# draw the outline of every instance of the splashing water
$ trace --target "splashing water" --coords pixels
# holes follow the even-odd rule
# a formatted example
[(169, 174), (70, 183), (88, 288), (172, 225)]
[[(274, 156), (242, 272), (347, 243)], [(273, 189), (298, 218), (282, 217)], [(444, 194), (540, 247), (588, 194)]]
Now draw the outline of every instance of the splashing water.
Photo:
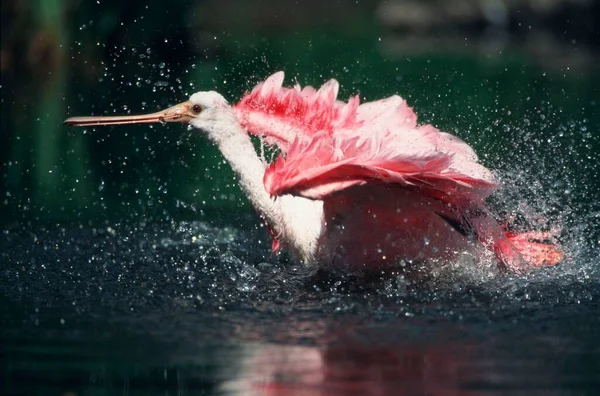
[[(435, 370), (428, 375), (443, 376), (430, 383), (453, 388), (491, 382), (494, 388), (584, 386), (594, 368), (574, 364), (568, 372), (548, 362), (561, 361), (552, 351), (561, 350), (563, 359), (586, 353), (586, 343), (597, 334), (583, 330), (596, 326), (588, 310), (599, 301), (597, 248), (590, 239), (590, 217), (574, 215), (579, 211), (568, 205), (561, 212), (551, 199), (527, 200), (528, 206), (512, 205), (524, 201), (523, 192), (535, 184), (524, 171), (497, 194), (498, 208), (513, 207), (530, 222), (544, 221), (549, 227), (559, 224), (569, 231), (560, 236), (568, 249), (568, 260), (561, 265), (520, 276), (499, 275), (492, 257), (478, 256), (435, 267), (429, 277), (415, 284), (400, 273), (371, 274), (367, 277), (309, 272), (280, 257), (271, 258), (262, 228), (213, 226), (203, 221), (129, 225), (116, 224), (99, 228), (64, 226), (33, 227), (29, 230), (5, 230), (0, 245), (3, 261), (0, 289), (5, 305), (0, 317), (4, 327), (0, 334), (4, 355), (12, 363), (8, 378), (19, 378), (21, 365), (42, 359), (43, 350), (58, 350), (60, 361), (36, 377), (42, 383), (64, 384), (62, 373), (74, 373), (96, 385), (116, 392), (115, 383), (125, 383), (135, 389), (142, 383), (154, 390), (204, 394), (207, 387), (226, 394), (248, 394), (248, 390), (273, 384), (285, 393), (295, 389), (354, 389), (364, 382), (396, 391), (398, 378), (412, 378), (413, 387), (430, 387), (419, 380), (419, 369), (399, 362), (436, 362)], [(535, 370), (514, 348), (548, 363)], [(371, 367), (351, 381), (347, 370), (355, 364)], [(394, 379), (374, 378), (367, 373), (394, 372)], [(75, 367), (68, 362), (77, 362), (95, 355), (93, 364)], [(457, 367), (466, 368), (467, 378), (442, 373), (456, 373)], [(524, 382), (521, 372), (526, 367), (529, 378)], [(568, 322), (568, 332), (561, 327)]]
[[(0, 314), (2, 350), (16, 369), (47, 357), (43, 351), (57, 348), (61, 358), (53, 370), (77, 370), (67, 363), (101, 355), (79, 376), (88, 382), (138, 379), (141, 371), (165, 389), (172, 390), (171, 378), (205, 379), (197, 372), (210, 372), (214, 382), (236, 382), (222, 388), (243, 391), (246, 385), (231, 380), (237, 376), (246, 380), (244, 366), (269, 368), (264, 376), (276, 378), (277, 369), (285, 370), (285, 362), (273, 359), (283, 352), (301, 373), (338, 353), (341, 367), (355, 360), (360, 368), (371, 360), (390, 364), (386, 359), (415, 362), (436, 348), (447, 349), (461, 371), (488, 372), (501, 378), (522, 379), (505, 367), (531, 374), (531, 364), (520, 352), (532, 352), (539, 361), (561, 361), (547, 351), (572, 352), (579, 359), (587, 349), (592, 362), (598, 322), (597, 307), (600, 296), (600, 202), (594, 177), (599, 173), (598, 132), (583, 121), (554, 126), (548, 116), (541, 128), (525, 121), (522, 125), (500, 125), (508, 137), (482, 135), (480, 145), (487, 165), (495, 169), (503, 187), (491, 197), (492, 209), (516, 228), (556, 229), (567, 256), (562, 264), (518, 276), (499, 275), (492, 255), (483, 251), (452, 263), (436, 263), (426, 271), (417, 270), (417, 281), (404, 271), (369, 274), (326, 273), (304, 269), (284, 256), (271, 257), (267, 233), (254, 222), (242, 221), (233, 226), (203, 221), (156, 221), (140, 210), (127, 220), (96, 226), (76, 224), (27, 225), (2, 231), (0, 239), (0, 295), (4, 303)], [(160, 92), (193, 89), (172, 81), (168, 66), (158, 66), (123, 84), (154, 88)], [(393, 355), (394, 348), (417, 348), (423, 355)], [(486, 357), (472, 363), (463, 354), (472, 347)], [(595, 368), (572, 364), (579, 369), (570, 378), (583, 378)], [(492, 141), (511, 144), (494, 152), (484, 143)], [(501, 369), (490, 369), (490, 354)], [(399, 368), (391, 363), (388, 371), (397, 373)], [(102, 371), (114, 365), (116, 374)], [(373, 364), (373, 373), (386, 372)], [(297, 371), (291, 380), (302, 381)], [(551, 367), (560, 374), (564, 367)], [(553, 376), (542, 370), (544, 378)], [(313, 378), (315, 388), (321, 383)]]

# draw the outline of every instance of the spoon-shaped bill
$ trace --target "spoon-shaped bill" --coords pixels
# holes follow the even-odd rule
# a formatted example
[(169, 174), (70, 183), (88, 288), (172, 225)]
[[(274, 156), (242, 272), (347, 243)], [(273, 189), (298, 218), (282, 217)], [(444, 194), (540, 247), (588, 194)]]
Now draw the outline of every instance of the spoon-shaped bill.
[(196, 117), (199, 112), (195, 108), (189, 101), (187, 101), (161, 111), (149, 114), (141, 115), (109, 116), (93, 116), (71, 117), (64, 121), (64, 125), (77, 126), (96, 126), (111, 125), (136, 124), (174, 122), (187, 122)]

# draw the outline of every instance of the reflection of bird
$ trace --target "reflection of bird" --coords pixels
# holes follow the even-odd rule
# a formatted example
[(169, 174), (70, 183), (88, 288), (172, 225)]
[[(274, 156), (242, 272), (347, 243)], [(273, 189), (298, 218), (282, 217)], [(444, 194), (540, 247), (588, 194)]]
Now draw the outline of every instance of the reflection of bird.
[[(142, 116), (100, 117), (77, 117), (66, 119), (65, 124), (83, 126), (160, 122), (185, 122), (201, 130), (216, 144), (239, 178), (240, 185), (271, 230), (274, 250), (286, 246), (305, 264), (319, 263), (356, 269), (388, 266), (403, 260), (407, 262), (434, 259), (449, 259), (472, 249), (478, 242), (495, 252), (501, 269), (517, 271), (533, 266), (554, 265), (562, 259), (563, 254), (551, 244), (541, 240), (551, 237), (545, 233), (507, 234), (485, 208), (484, 200), (496, 187), (491, 173), (477, 162), (477, 156), (465, 142), (430, 125), (417, 126), (415, 114), (402, 98), (396, 96), (359, 105), (358, 95), (346, 103), (337, 101), (338, 83), (332, 79), (317, 91), (311, 87), (282, 88), (283, 72), (272, 75), (233, 107), (217, 92), (198, 92), (185, 102), (160, 112)], [(273, 163), (265, 164), (256, 153), (248, 132), (258, 135), (266, 142), (277, 146), (281, 153)]]

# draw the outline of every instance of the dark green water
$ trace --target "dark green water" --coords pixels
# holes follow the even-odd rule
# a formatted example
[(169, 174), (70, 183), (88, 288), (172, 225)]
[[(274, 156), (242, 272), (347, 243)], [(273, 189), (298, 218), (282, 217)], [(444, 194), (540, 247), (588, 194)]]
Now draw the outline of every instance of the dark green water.
[[(566, 60), (539, 59), (511, 44), (496, 51), (472, 50), (467, 44), (443, 49), (434, 45), (441, 37), (431, 37), (432, 47), (415, 52), (393, 50), (396, 38), (357, 9), (348, 9), (349, 19), (332, 26), (322, 23), (263, 29), (241, 24), (224, 28), (209, 18), (140, 5), (136, 11), (108, 4), (101, 14), (88, 6), (63, 14), (38, 9), (36, 26), (47, 41), (31, 40), (52, 49), (39, 58), (15, 51), (12, 66), (3, 69), (0, 163), (0, 353), (3, 357), (0, 393), (26, 395), (160, 395), (253, 394), (331, 395), (364, 394), (593, 394), (600, 386), (600, 263), (599, 125), (600, 75), (595, 67), (575, 67)], [(195, 132), (176, 125), (70, 129), (61, 125), (66, 116), (152, 111), (183, 100), (195, 91), (217, 89), (232, 101), (276, 70), (285, 70), (288, 82), (317, 85), (334, 76), (340, 81), (342, 99), (358, 92), (367, 101), (398, 93), (407, 99), (422, 120), (467, 140), (501, 179), (504, 187), (490, 200), (494, 210), (543, 227), (559, 227), (568, 258), (562, 265), (516, 278), (498, 274), (490, 263), (449, 265), (421, 284), (408, 284), (398, 275), (385, 274), (369, 280), (306, 272), (283, 257), (270, 257), (269, 241), (216, 149)], [(471, 34), (467, 43), (481, 44)]]

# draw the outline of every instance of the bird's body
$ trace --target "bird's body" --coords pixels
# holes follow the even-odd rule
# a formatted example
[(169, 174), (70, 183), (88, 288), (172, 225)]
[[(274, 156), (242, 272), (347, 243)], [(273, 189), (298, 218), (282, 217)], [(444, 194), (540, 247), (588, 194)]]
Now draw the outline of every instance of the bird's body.
[[(417, 125), (415, 114), (399, 96), (361, 105), (357, 96), (345, 103), (337, 100), (338, 83), (332, 79), (319, 90), (282, 87), (283, 73), (279, 71), (232, 106), (217, 92), (201, 92), (193, 95), (188, 102), (148, 116), (94, 117), (71, 118), (65, 122), (74, 125), (97, 125), (162, 121), (188, 122), (203, 131), (217, 145), (239, 179), (240, 186), (269, 227), (274, 238), (273, 248), (287, 247), (305, 265), (321, 264), (356, 269), (395, 265), (400, 261), (425, 261), (433, 259), (451, 259), (464, 252), (478, 250), (480, 245), (495, 252), (501, 269), (519, 271), (529, 266), (554, 265), (562, 259), (562, 253), (551, 244), (538, 240), (549, 238), (545, 233), (507, 235), (486, 208), (484, 200), (497, 186), (491, 172), (479, 163), (476, 154), (465, 142), (430, 125)], [(257, 155), (249, 133), (278, 148), (281, 152), (273, 163), (268, 164)]]

